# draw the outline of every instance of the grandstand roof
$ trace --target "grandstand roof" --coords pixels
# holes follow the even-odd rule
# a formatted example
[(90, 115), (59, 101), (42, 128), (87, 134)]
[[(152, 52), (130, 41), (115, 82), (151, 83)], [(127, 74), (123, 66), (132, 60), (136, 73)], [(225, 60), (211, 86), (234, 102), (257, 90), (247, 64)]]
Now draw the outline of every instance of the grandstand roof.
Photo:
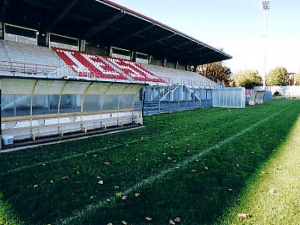
[(30, 28), (38, 30), (41, 34), (47, 31), (59, 34), (83, 39), (103, 47), (108, 46), (113, 46), (153, 55), (156, 58), (165, 58), (169, 61), (179, 61), (180, 64), (200, 65), (206, 63), (220, 61), (232, 58), (231, 56), (223, 52), (170, 27), (141, 14), (107, 0), (9, 0), (5, 0), (0, 9), (0, 21)]

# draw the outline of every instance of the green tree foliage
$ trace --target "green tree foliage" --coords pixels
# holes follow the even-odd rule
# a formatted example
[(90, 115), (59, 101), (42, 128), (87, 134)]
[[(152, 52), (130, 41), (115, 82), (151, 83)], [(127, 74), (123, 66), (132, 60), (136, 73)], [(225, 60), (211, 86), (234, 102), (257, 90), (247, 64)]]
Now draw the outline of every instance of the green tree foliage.
[(269, 73), (266, 77), (266, 84), (269, 86), (285, 86), (289, 85), (289, 76), (286, 69), (283, 67), (277, 67)]
[(222, 83), (227, 86), (229, 84), (231, 72), (230, 68), (223, 66), (221, 62), (213, 62), (215, 63), (211, 63), (199, 66), (198, 67), (197, 69), (200, 74), (211, 80), (215, 82), (219, 81), (219, 83)]
[(246, 70), (234, 74), (231, 79), (230, 86), (241, 86), (247, 88), (245, 89), (250, 89), (254, 87), (255, 86), (261, 86), (262, 84), (262, 77), (259, 76), (257, 71), (247, 70)]
[(300, 85), (300, 71), (297, 76), (295, 78), (295, 83), (296, 85)]

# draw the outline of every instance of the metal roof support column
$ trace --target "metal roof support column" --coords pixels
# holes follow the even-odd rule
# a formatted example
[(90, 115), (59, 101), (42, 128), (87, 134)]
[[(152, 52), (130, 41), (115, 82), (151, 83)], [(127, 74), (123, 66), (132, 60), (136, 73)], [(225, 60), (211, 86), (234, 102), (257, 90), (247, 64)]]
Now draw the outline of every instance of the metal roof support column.
[(159, 84), (158, 86), (158, 90), (157, 88), (158, 92), (158, 112), (160, 115), (160, 89), (161, 91)]
[(30, 134), (33, 140), (35, 141), (35, 135), (34, 137), (33, 132), (31, 128), (32, 128), (32, 112), (33, 98), (35, 90), (38, 80), (36, 80), (33, 87), (31, 95), (30, 111), (30, 133), (32, 134)]
[(168, 106), (169, 110), (169, 114), (171, 110), (170, 111), (171, 97), (171, 86), (168, 86), (169, 90), (168, 89), (169, 93), (169, 99), (167, 100), (169, 100), (168, 104), (169, 102), (169, 108)]
[(62, 94), (65, 88), (68, 83), (68, 81), (67, 81), (62, 88), (59, 96), (58, 107), (58, 135), (60, 130), (60, 124), (59, 126), (60, 122), (60, 108), (61, 102)]

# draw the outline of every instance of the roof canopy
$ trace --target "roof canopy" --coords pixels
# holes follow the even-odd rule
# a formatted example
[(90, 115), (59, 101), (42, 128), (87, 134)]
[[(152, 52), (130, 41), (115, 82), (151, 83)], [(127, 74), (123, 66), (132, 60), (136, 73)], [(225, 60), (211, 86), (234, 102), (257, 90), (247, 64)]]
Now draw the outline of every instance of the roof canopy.
[(126, 8), (107, 0), (8, 0), (4, 0), (0, 13), (0, 17), (1, 21), (38, 30), (43, 33), (49, 31), (55, 33), (74, 37), (86, 40), (102, 47), (109, 46), (113, 46), (144, 53), (150, 54), (156, 58), (176, 62), (177, 60), (181, 64), (199, 65), (211, 62), (222, 61), (233, 57), (223, 52), (187, 35), (170, 27), (145, 16)]

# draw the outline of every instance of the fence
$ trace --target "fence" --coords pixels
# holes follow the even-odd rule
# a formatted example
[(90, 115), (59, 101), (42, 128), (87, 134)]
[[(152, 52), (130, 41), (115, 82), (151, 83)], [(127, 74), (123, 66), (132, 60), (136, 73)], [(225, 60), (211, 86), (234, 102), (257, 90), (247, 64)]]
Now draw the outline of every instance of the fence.
[(145, 87), (145, 96), (143, 108), (143, 115), (149, 115), (179, 111), (190, 110), (199, 108), (204, 107), (212, 107), (212, 89), (200, 88), (188, 88), (187, 86), (178, 84), (179, 85), (174, 85), (170, 86), (165, 86)]
[(243, 88), (238, 87), (236, 88), (223, 88), (213, 89), (213, 102), (212, 106), (214, 107), (231, 108), (244, 108), (245, 106), (245, 89)]

